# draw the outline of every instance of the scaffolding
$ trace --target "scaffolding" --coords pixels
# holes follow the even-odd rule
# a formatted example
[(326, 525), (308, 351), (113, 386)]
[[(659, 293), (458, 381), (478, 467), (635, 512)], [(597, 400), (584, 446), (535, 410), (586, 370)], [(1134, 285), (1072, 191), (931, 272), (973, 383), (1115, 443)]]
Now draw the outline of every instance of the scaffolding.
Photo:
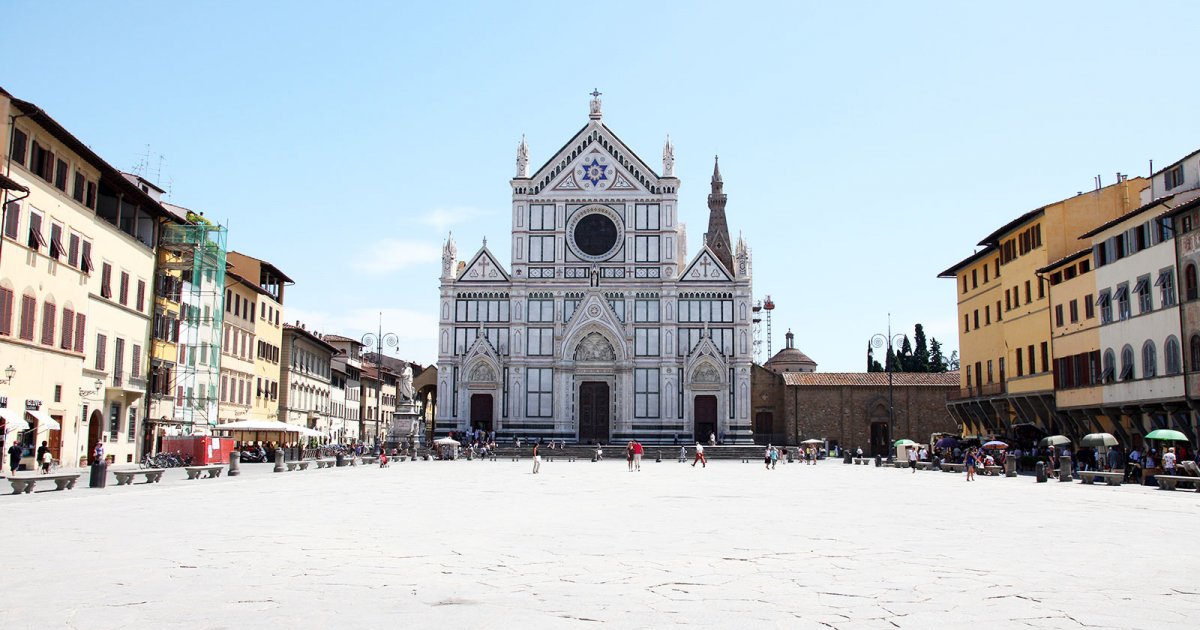
[(160, 273), (179, 277), (178, 295), (170, 298), (179, 304), (177, 347), (174, 375), (175, 392), (174, 420), (181, 425), (182, 434), (209, 433), (217, 425), (225, 278), (227, 229), (189, 211), (187, 215), (190, 224), (172, 224), (164, 227), (160, 240), (160, 247), (166, 255), (159, 259)]

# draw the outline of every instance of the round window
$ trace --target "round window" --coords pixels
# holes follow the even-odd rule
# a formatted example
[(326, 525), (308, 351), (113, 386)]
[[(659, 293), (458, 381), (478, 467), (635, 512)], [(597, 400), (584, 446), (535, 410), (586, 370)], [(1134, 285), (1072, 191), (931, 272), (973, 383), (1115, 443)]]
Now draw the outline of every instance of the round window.
[(616, 246), (618, 238), (618, 229), (614, 221), (603, 213), (592, 213), (583, 217), (576, 223), (573, 233), (575, 243), (580, 251), (587, 256), (596, 257), (606, 254)]

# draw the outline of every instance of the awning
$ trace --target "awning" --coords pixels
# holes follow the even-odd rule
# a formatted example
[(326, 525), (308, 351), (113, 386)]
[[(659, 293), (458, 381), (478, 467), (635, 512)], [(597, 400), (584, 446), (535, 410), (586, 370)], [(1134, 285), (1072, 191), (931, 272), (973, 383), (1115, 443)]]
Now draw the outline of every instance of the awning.
[(1138, 279), (1138, 280), (1133, 290), (1134, 293), (1139, 294), (1143, 293), (1149, 289), (1149, 276)]
[(24, 431), (29, 429), (29, 424), (17, 410), (5, 408), (0, 408), (0, 417), (5, 421), (5, 432), (20, 431)]
[(26, 414), (32, 417), (38, 421), (38, 430), (39, 432), (44, 429), (55, 430), (61, 430), (60, 424), (45, 412), (41, 410), (26, 410)]

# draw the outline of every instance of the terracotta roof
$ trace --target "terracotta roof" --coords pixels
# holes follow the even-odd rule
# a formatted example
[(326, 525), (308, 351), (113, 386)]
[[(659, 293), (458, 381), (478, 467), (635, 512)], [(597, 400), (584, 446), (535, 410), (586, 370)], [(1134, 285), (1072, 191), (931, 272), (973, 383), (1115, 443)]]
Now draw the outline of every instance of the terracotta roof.
[(1043, 274), (1048, 273), (1054, 269), (1083, 257), (1091, 253), (1092, 249), (1089, 245), (1075, 252), (1069, 254), (1038, 269), (1037, 273)]
[(816, 362), (801, 351), (795, 348), (784, 348), (767, 361), (767, 366), (779, 362), (797, 362), (810, 363), (816, 366)]
[[(886, 372), (851, 373), (793, 372), (782, 374), (786, 385), (793, 386), (852, 386), (867, 387), (888, 386), (888, 376)], [(958, 371), (939, 373), (914, 373), (898, 372), (892, 373), (893, 386), (900, 387), (923, 386), (958, 387), (960, 382)]]
[(325, 340), (313, 332), (295, 325), (284, 322), (283, 327), (285, 332), (289, 331), (307, 338), (312, 342), (321, 345), (335, 355), (341, 354), (339, 350), (325, 341)]
[(362, 346), (363, 344), (358, 340), (343, 336), (334, 334), (328, 334), (324, 335), (324, 339), (329, 342), (349, 342), (356, 345)]
[(1079, 240), (1087, 239), (1097, 234), (1156, 207), (1162, 205), (1169, 210), (1174, 207), (1165, 204), (1174, 198), (1175, 194), (1170, 194), (1154, 200), (1142, 206), (1117, 217), (1079, 236)]

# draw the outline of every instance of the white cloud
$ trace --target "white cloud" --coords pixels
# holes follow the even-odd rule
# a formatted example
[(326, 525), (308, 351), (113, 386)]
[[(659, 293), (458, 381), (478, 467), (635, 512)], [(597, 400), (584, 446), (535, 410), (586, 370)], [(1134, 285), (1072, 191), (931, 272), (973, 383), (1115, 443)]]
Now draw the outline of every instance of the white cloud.
[(428, 212), (418, 220), (422, 223), (433, 228), (440, 233), (444, 233), (452, 226), (470, 221), (490, 214), (490, 212), (476, 208), (466, 207), (454, 207), (450, 208), (438, 208)]
[(438, 262), (441, 256), (441, 246), (438, 242), (398, 239), (382, 239), (366, 245), (351, 262), (351, 266), (358, 271), (374, 274), (392, 273), (409, 267)]
[(438, 327), (436, 312), (427, 313), (399, 308), (355, 308), (340, 312), (306, 309), (289, 306), (285, 312), (289, 323), (302, 322), (308, 330), (328, 334), (335, 334), (359, 340), (366, 333), (376, 333), (380, 328), (380, 318), (382, 313), (382, 329), (385, 334), (391, 333), (397, 336), (399, 343), (396, 348), (384, 348), (386, 355), (399, 357), (427, 364), (435, 362)]

